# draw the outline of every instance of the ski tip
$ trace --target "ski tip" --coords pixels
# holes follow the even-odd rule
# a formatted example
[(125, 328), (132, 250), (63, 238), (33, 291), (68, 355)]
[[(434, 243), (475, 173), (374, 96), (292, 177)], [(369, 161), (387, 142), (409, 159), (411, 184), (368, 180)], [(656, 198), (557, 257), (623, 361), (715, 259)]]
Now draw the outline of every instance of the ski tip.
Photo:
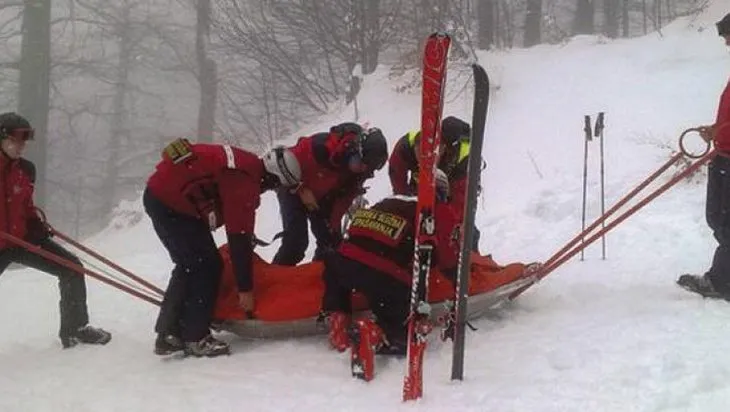
[(442, 31), (438, 31), (433, 33), (428, 37), (435, 38), (451, 38), (451, 36), (448, 32)]

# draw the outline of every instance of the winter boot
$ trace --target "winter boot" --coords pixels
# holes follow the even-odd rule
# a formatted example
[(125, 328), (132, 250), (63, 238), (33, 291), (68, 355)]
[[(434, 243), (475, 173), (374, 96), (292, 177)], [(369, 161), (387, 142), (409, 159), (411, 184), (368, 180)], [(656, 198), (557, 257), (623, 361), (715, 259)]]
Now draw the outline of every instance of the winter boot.
[(351, 316), (346, 314), (343, 312), (333, 312), (327, 317), (328, 331), (328, 339), (331, 346), (333, 348), (339, 352), (344, 352), (350, 345), (348, 334), (348, 328), (351, 322)]
[(359, 319), (349, 329), (351, 353), (351, 372), (353, 377), (367, 381), (372, 380), (374, 376), (375, 360), (375, 354), (383, 344), (384, 336), (382, 329), (370, 319)]
[(386, 335), (383, 338), (383, 344), (376, 350), (376, 354), (380, 355), (389, 356), (393, 356), (397, 357), (406, 356), (407, 352), (407, 342), (405, 339), (405, 337), (392, 339)]
[(79, 343), (105, 345), (112, 339), (112, 334), (100, 328), (97, 328), (87, 325), (77, 329), (76, 331), (69, 335), (61, 336), (61, 340), (63, 348), (69, 348), (75, 346)]
[(212, 335), (208, 335), (197, 342), (184, 342), (184, 351), (186, 355), (198, 357), (214, 357), (222, 355), (230, 355), (230, 346), (225, 342), (215, 339)]
[(158, 334), (155, 343), (154, 352), (156, 355), (163, 356), (169, 355), (184, 350), (185, 346), (181, 339), (174, 335), (170, 335)]
[(722, 299), (730, 300), (730, 296), (724, 294), (717, 291), (710, 280), (707, 275), (700, 276), (698, 275), (684, 274), (679, 277), (677, 284), (681, 287), (689, 291), (699, 294), (705, 298)]

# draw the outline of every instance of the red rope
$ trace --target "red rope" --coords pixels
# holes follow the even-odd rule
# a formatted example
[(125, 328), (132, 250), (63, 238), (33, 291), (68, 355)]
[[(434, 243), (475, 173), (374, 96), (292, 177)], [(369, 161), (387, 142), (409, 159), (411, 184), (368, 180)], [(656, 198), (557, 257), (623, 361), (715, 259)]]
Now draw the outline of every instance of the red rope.
[(19, 246), (23, 247), (29, 251), (70, 269), (80, 275), (87, 275), (109, 285), (138, 298), (158, 306), (161, 306), (161, 301), (147, 295), (137, 290), (120, 283), (72, 262), (45, 250), (38, 246), (21, 239), (6, 232), (0, 230), (0, 238)]

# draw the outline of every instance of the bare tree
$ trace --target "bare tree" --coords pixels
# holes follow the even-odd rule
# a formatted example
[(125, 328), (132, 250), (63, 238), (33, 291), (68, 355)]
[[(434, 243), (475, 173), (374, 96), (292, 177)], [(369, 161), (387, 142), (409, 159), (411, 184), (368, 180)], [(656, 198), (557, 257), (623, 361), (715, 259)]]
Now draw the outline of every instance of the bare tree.
[(524, 47), (530, 47), (539, 44), (541, 40), (542, 3), (542, 0), (527, 0), (527, 8), (525, 20), (524, 39)]
[(594, 18), (595, 10), (593, 0), (577, 0), (575, 15), (573, 22), (573, 35), (584, 34), (593, 34), (595, 31), (595, 22)]
[[(255, 1), (220, 0), (215, 5), (215, 27), (221, 42), (216, 52), (226, 56), (225, 71), (235, 73), (234, 77), (222, 78), (221, 92), (228, 116), (236, 119), (236, 123), (244, 125), (263, 141), (279, 138), (303, 116), (314, 113), (322, 113), (348, 89), (353, 96), (357, 88), (352, 82), (353, 71), (359, 64), (364, 75), (370, 73), (377, 67), (380, 51), (401, 27), (392, 12), (397, 3), (389, 2), (385, 11), (381, 0), (310, 0), (288, 1), (279, 0)], [(269, 122), (265, 128), (256, 125), (261, 115), (256, 109), (269, 110), (276, 106), (277, 112), (265, 114), (262, 118), (279, 120)], [(230, 92), (243, 87), (250, 93), (244, 94)], [(276, 104), (265, 99), (278, 98)], [(275, 125), (279, 130), (272, 130), (271, 125)]]
[(620, 0), (603, 0), (603, 11), (604, 21), (603, 32), (607, 37), (612, 38), (617, 38), (619, 33), (619, 14)]
[(477, 14), (478, 26), (477, 44), (480, 49), (487, 49), (495, 44), (495, 28), (496, 24), (495, 17), (496, 16), (495, 9), (495, 0), (483, 0), (477, 2), (476, 13)]
[(51, 0), (25, 0), (23, 9), (21, 55), (19, 65), (20, 72), (19, 79), (18, 111), (30, 121), (36, 130), (36, 144), (29, 146), (28, 157), (36, 163), (36, 202), (43, 207), (45, 203), (46, 181), (46, 153), (48, 124), (51, 62), (51, 38), (50, 34), (51, 14)]
[(198, 117), (198, 128), (197, 133), (200, 141), (212, 142), (215, 125), (215, 118), (217, 95), (217, 69), (216, 62), (208, 56), (208, 52), (210, 40), (211, 12), (211, 4), (210, 0), (197, 0), (196, 8), (197, 22), (196, 26), (195, 47), (198, 70), (197, 77), (200, 88), (200, 99)]
[[(149, 138), (150, 131), (161, 126), (161, 122), (166, 121), (168, 111), (161, 96), (157, 79), (167, 78), (168, 83), (177, 76), (169, 68), (185, 64), (176, 62), (175, 52), (167, 47), (162, 34), (168, 27), (175, 27), (172, 10), (164, 7), (163, 0), (153, 3), (141, 0), (120, 0), (113, 3), (94, 0), (73, 0), (75, 8), (72, 18), (77, 33), (74, 37), (77, 49), (70, 50), (63, 63), (72, 67), (73, 75), (95, 85), (93, 106), (77, 103), (77, 108), (85, 107), (95, 120), (94, 129), (98, 137), (87, 144), (86, 155), (90, 162), (100, 160), (101, 178), (86, 179), (86, 183), (97, 185), (97, 190), (90, 194), (96, 199), (86, 201), (94, 207), (89, 214), (103, 221), (127, 191), (136, 189), (149, 172), (139, 166), (140, 162), (149, 162), (149, 153), (158, 147), (159, 137)], [(86, 57), (79, 63), (78, 53)], [(73, 108), (66, 108), (69, 113), (78, 112)], [(191, 29), (189, 38), (194, 37)]]

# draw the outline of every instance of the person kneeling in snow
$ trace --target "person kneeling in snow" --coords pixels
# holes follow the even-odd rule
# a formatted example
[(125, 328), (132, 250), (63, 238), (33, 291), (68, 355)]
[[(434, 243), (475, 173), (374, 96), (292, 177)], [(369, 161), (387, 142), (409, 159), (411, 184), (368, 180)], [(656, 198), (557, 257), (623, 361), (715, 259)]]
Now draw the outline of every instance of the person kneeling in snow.
[[(412, 264), (414, 252), (415, 220), (417, 197), (394, 196), (385, 199), (367, 209), (361, 209), (355, 212), (347, 233), (347, 237), (334, 254), (325, 259), (324, 279), (325, 287), (322, 310), (328, 314), (329, 342), (337, 351), (345, 351), (350, 344), (348, 333), (352, 313), (351, 294), (354, 289), (365, 296), (376, 319), (375, 323), (368, 319), (358, 320), (353, 327), (361, 334), (373, 337), (370, 343), (376, 343), (379, 353), (396, 354), (405, 354), (407, 346), (405, 322), (409, 312), (409, 300), (412, 278)], [(435, 212), (437, 243), (433, 262), (451, 281), (455, 279), (458, 259), (460, 224), (453, 207), (444, 202), (448, 194), (448, 177), (439, 169), (436, 174), (437, 200)]]
[(341, 240), (342, 218), (358, 196), (362, 196), (365, 192), (364, 182), (373, 177), (375, 171), (380, 170), (385, 164), (388, 157), (387, 142), (381, 130), (376, 128), (364, 129), (356, 123), (344, 123), (333, 126), (328, 132), (318, 133), (308, 137), (302, 137), (291, 149), (301, 166), (302, 182), (294, 191), (282, 189), (277, 191), (283, 228), (281, 245), (271, 263), (280, 265), (293, 266), (302, 261), (308, 246), (309, 238), (307, 225), (308, 221), (316, 240), (316, 248), (313, 260), (322, 260), (323, 256), (335, 248)]
[(169, 253), (175, 265), (162, 304), (155, 328), (158, 335), (155, 344), (155, 354), (165, 355), (182, 350), (188, 355), (211, 357), (230, 353), (229, 345), (212, 337), (210, 329), (223, 263), (211, 232), (225, 224), (239, 296), (239, 303), (245, 311), (252, 312), (254, 308), (252, 271), (253, 267), (253, 234), (256, 210), (259, 206), (261, 193), (283, 186), (293, 187), (299, 184), (301, 175), (299, 163), (289, 150), (280, 147), (274, 149), (261, 158), (244, 150), (226, 145), (206, 144), (192, 144), (185, 139), (177, 139), (163, 150), (163, 159), (149, 179), (143, 197), (144, 206), (157, 234)]
[[(78, 258), (51, 239), (49, 230), (37, 213), (33, 203), (35, 176), (35, 167), (33, 163), (21, 157), (27, 141), (33, 139), (34, 131), (27, 119), (15, 113), (9, 112), (0, 115), (0, 179), (3, 183), (0, 204), (0, 222), (9, 234), (23, 239), (38, 246), (44, 250), (77, 265), (82, 265)], [(111, 340), (111, 334), (103, 329), (90, 326), (86, 298), (85, 276), (23, 248), (0, 239), (0, 274), (13, 262), (25, 265), (57, 277), (60, 291), (60, 328), (59, 335), (63, 348), (69, 348), (81, 343), (104, 345)]]
[[(730, 300), (730, 219), (728, 215), (730, 207), (730, 182), (728, 178), (730, 171), (730, 83), (728, 83), (721, 97), (715, 124), (701, 128), (701, 135), (707, 141), (713, 141), (717, 154), (711, 161), (708, 170), (708, 180), (706, 200), (706, 216), (707, 222), (719, 244), (714, 254), (711, 267), (703, 276), (687, 274), (681, 276), (677, 282), (683, 288), (709, 298), (716, 298)], [(724, 38), (726, 45), (730, 46), (730, 14), (727, 14), (717, 25), (719, 35)]]

